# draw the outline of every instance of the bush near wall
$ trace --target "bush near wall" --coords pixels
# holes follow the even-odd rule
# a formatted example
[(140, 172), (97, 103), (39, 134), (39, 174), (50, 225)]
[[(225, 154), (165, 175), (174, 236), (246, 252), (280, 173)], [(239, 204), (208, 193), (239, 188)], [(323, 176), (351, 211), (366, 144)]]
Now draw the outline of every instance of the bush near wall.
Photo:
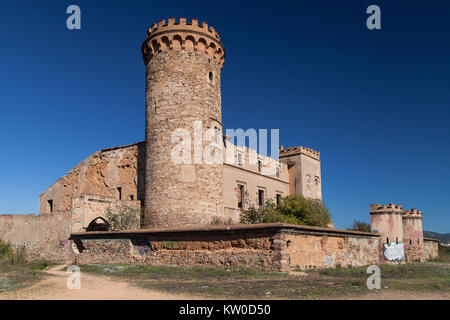
[(105, 211), (106, 218), (112, 230), (117, 231), (139, 229), (140, 227), (141, 221), (141, 210), (137, 208), (125, 205), (122, 205), (115, 209), (108, 207)]
[(257, 208), (253, 207), (241, 211), (241, 223), (249, 224), (268, 223), (284, 223), (302, 225), (323, 227), (327, 227), (331, 220), (331, 216), (328, 209), (320, 202), (316, 200), (297, 195), (292, 195), (283, 197), (278, 205), (271, 201), (267, 201), (264, 207)]
[(366, 232), (371, 232), (371, 225), (368, 223), (362, 221), (354, 220), (353, 226), (350, 229), (350, 230)]

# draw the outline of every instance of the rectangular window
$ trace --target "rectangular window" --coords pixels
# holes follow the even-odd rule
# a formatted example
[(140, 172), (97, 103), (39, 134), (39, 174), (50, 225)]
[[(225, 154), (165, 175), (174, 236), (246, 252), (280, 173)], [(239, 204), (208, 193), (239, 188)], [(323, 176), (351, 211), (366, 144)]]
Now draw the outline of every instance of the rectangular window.
[(264, 190), (258, 190), (258, 203), (260, 207), (263, 207), (264, 205)]
[(243, 164), (243, 153), (239, 152), (237, 154), (237, 162), (239, 166), (242, 166)]
[(53, 200), (48, 200), (48, 209), (49, 213), (52, 213), (53, 211)]
[(118, 199), (118, 200), (122, 200), (122, 188), (121, 187), (117, 187)]
[(277, 206), (279, 206), (281, 202), (281, 196), (282, 198), (281, 194), (276, 194), (276, 202)]
[(258, 172), (260, 172), (261, 174), (262, 168), (262, 161), (260, 160), (258, 160)]
[(245, 195), (245, 187), (242, 185), (238, 185), (238, 208), (242, 208), (244, 207)]

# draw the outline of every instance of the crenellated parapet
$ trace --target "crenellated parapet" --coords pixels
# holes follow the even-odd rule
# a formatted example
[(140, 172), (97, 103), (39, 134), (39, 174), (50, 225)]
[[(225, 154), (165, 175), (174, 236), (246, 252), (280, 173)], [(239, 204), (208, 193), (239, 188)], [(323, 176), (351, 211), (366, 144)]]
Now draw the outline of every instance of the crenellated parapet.
[(142, 46), (142, 53), (146, 65), (154, 55), (160, 52), (165, 52), (170, 50), (179, 51), (183, 50), (193, 52), (201, 52), (206, 54), (217, 62), (222, 68), (225, 57), (225, 50), (220, 40), (220, 36), (213, 28), (203, 21), (200, 25), (197, 19), (192, 19), (189, 21), (185, 18), (181, 18), (177, 21), (174, 17), (167, 20), (161, 20), (158, 24), (154, 24), (148, 31), (146, 39)]
[(384, 204), (386, 205), (378, 204), (370, 204), (370, 214), (399, 214), (403, 215), (404, 211), (401, 205), (397, 205), (397, 204), (392, 203), (390, 204)]
[(403, 218), (407, 218), (405, 219), (412, 218), (418, 218), (422, 219), (423, 218), (422, 213), (422, 211), (415, 209), (417, 208), (412, 208), (410, 211), (406, 210), (405, 210), (403, 214)]
[(281, 146), (279, 150), (279, 157), (285, 157), (299, 154), (303, 154), (317, 160), (320, 160), (320, 152), (312, 149), (310, 148), (299, 146), (294, 147), (290, 147), (285, 149)]

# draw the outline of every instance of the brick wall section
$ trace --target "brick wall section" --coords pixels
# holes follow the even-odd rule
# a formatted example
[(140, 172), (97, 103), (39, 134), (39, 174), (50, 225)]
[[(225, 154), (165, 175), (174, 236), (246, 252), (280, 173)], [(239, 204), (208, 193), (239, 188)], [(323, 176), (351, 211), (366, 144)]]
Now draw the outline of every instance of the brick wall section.
[(16, 248), (21, 247), (25, 248), (26, 258), (30, 260), (44, 259), (54, 261), (59, 261), (64, 262), (69, 259), (73, 251), (69, 239), (71, 231), (71, 213), (67, 211), (63, 211), (39, 216), (33, 215), (0, 215), (0, 238), (2, 241), (9, 242)]
[(168, 265), (189, 266), (198, 265), (221, 266), (244, 266), (275, 271), (286, 271), (298, 268), (331, 268), (337, 265), (348, 266), (359, 266), (378, 263), (378, 235), (372, 234), (331, 229), (297, 226), (281, 224), (268, 224), (266, 225), (237, 225), (226, 227), (205, 227), (189, 228), (142, 230), (132, 232), (86, 233), (74, 233), (71, 238), (77, 246), (78, 253), (74, 253), (73, 259), (80, 263), (132, 263), (156, 265)]

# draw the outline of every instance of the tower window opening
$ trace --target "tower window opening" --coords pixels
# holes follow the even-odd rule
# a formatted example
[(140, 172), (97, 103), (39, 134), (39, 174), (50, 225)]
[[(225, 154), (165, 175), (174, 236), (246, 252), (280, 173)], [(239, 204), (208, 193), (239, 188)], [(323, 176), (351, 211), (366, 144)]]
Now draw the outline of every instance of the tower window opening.
[(209, 81), (212, 82), (213, 80), (213, 73), (211, 72), (209, 72)]
[(220, 137), (220, 129), (216, 127), (214, 128), (215, 130), (215, 140), (214, 140), (216, 145), (219, 145)]
[(53, 200), (48, 200), (48, 205), (49, 213), (52, 213), (53, 211)]
[(130, 200), (134, 200), (134, 195), (129, 195)]
[(262, 168), (262, 161), (260, 160), (258, 160), (258, 172), (260, 172), (261, 174)]
[(122, 188), (121, 187), (117, 187), (118, 200), (122, 200)]
[(389, 244), (389, 237), (387, 237), (387, 241), (386, 239), (388, 246)]

